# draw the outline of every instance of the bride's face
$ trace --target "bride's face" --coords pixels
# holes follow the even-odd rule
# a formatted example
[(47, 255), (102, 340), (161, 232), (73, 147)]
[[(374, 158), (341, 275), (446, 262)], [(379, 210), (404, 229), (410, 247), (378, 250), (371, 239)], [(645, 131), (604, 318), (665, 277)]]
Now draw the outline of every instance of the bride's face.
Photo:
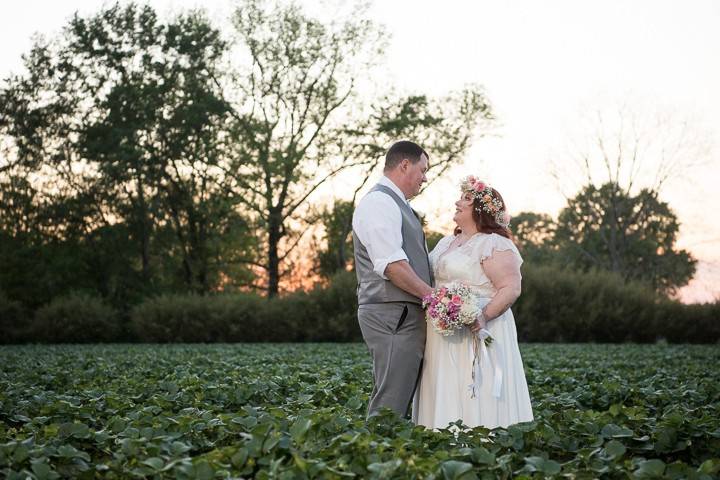
[(471, 223), (474, 221), (472, 216), (473, 206), (473, 196), (467, 192), (463, 192), (460, 197), (455, 203), (456, 208), (453, 220), (459, 225)]

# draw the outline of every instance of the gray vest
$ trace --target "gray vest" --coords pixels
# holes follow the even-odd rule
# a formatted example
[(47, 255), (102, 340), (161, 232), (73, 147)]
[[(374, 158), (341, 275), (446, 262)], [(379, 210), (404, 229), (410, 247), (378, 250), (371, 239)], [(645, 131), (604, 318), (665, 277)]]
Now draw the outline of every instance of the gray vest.
[[(396, 286), (389, 281), (384, 279), (373, 271), (373, 264), (364, 245), (360, 242), (354, 230), (353, 237), (355, 267), (358, 283), (357, 292), (359, 305), (392, 302), (402, 302), (421, 303), (420, 299)], [(409, 207), (407, 203), (388, 187), (378, 184), (373, 187), (370, 192), (378, 191), (388, 194), (396, 203), (400, 209), (402, 217), (402, 247), (407, 256), (410, 265), (420, 279), (433, 286), (433, 277), (429, 262), (425, 238), (421, 223), (413, 210)]]

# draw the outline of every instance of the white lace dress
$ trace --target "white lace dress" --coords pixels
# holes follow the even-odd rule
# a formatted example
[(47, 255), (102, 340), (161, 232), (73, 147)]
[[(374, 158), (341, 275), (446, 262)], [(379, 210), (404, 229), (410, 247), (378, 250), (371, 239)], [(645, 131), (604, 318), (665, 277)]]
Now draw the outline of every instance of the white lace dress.
[[(512, 312), (508, 308), (502, 315), (488, 322), (486, 328), (495, 340), (486, 350), (488, 356), (481, 356), (479, 385), (473, 399), (470, 386), (472, 382), (473, 344), (470, 329), (445, 337), (435, 331), (428, 321), (426, 344), (421, 377), (413, 403), (413, 422), (431, 428), (446, 428), (450, 422), (461, 420), (468, 427), (483, 426), (488, 428), (503, 427), (533, 419), (533, 415)], [(437, 287), (456, 281), (469, 286), (487, 303), (497, 291), (484, 272), (482, 262), (496, 252), (512, 250), (522, 264), (519, 252), (511, 240), (495, 234), (478, 233), (461, 246), (446, 252), (453, 240), (453, 235), (444, 237), (430, 253), (430, 260), (434, 273)]]

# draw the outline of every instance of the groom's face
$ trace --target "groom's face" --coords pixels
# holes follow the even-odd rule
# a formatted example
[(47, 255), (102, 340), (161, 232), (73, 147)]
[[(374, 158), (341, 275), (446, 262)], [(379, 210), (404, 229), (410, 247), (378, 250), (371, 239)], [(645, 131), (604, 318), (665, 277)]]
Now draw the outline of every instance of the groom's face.
[(429, 164), (427, 156), (421, 155), (420, 161), (413, 163), (408, 161), (408, 164), (406, 172), (406, 177), (409, 193), (408, 197), (413, 197), (418, 194), (423, 183), (427, 182), (426, 174)]

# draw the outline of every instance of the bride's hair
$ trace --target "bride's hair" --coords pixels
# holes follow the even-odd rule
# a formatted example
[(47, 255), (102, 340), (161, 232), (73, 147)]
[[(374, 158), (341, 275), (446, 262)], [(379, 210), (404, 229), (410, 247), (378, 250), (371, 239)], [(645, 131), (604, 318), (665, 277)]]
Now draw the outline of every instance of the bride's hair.
[[(489, 213), (482, 209), (482, 202), (479, 198), (475, 197), (473, 203), (472, 215), (479, 232), (490, 234), (492, 232), (509, 239), (515, 243), (515, 240), (509, 227), (505, 227), (498, 224), (494, 215)], [(496, 189), (491, 188), (493, 197), (497, 199), (502, 203), (503, 209), (507, 210), (507, 206), (504, 200), (500, 194)], [(454, 231), (454, 235), (458, 235), (462, 230), (457, 226)]]

